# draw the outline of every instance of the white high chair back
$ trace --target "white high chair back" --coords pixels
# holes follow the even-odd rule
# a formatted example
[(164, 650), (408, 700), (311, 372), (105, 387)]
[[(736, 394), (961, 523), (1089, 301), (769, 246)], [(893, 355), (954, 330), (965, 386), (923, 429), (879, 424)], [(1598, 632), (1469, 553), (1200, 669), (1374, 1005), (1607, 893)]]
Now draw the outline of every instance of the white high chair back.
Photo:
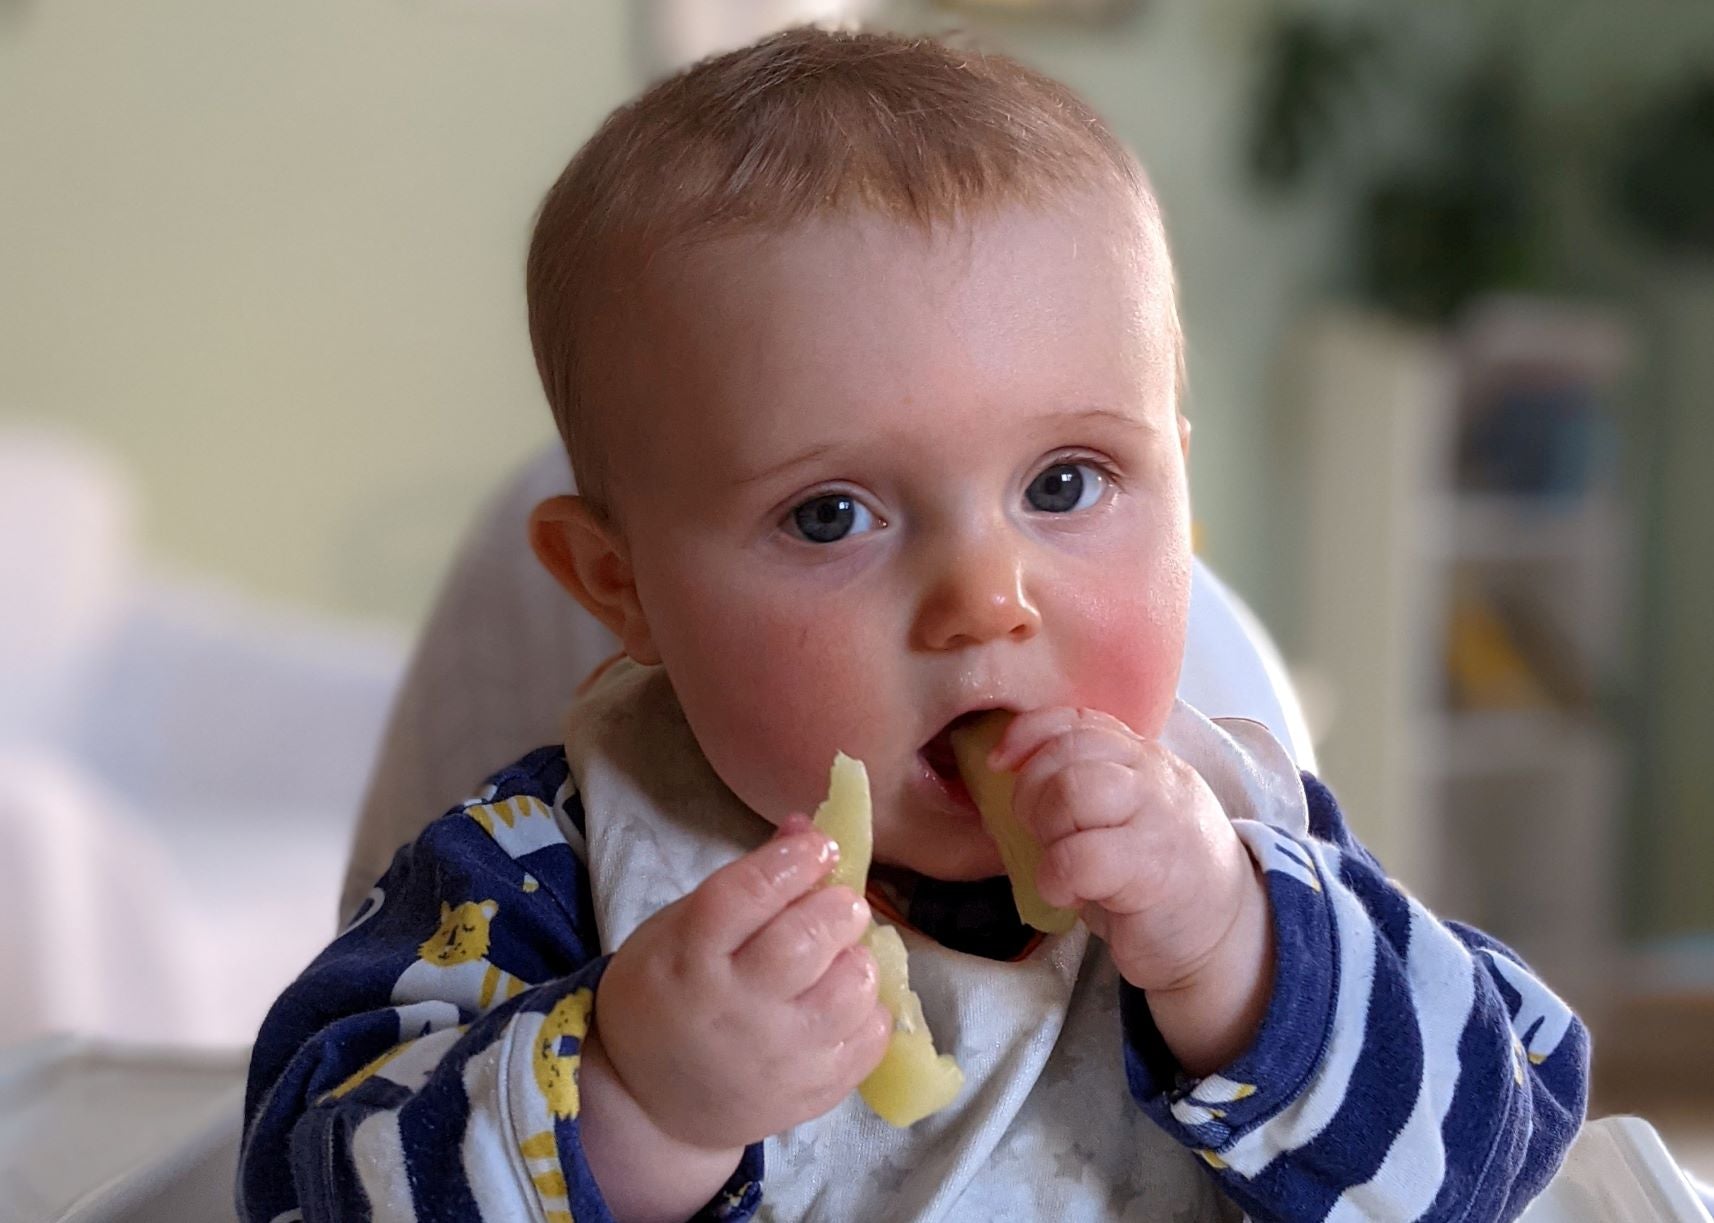
[[(535, 502), (572, 490), (567, 462), (557, 448), (536, 456), (487, 507), (457, 559), (420, 640), (393, 710), (382, 750), (359, 817), (341, 901), (341, 922), (351, 914), (400, 846), (414, 839), (428, 823), (473, 791), (487, 775), (535, 748), (558, 740), (559, 724), (578, 682), (618, 648), (616, 641), (542, 570), (528, 547), (525, 522)], [(1296, 696), (1274, 645), (1249, 609), (1199, 561), (1194, 569), (1188, 641), (1178, 694), (1210, 716), (1248, 717), (1267, 725), (1303, 768), (1314, 769), (1313, 751)]]

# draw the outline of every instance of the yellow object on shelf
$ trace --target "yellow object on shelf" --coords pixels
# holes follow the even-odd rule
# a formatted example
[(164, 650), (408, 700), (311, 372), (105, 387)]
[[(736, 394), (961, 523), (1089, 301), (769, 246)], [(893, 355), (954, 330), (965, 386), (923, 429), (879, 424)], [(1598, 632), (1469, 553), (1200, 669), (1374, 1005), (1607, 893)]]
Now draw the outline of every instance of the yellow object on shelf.
[(1470, 709), (1504, 709), (1537, 708), (1552, 705), (1552, 699), (1518, 648), (1505, 621), (1481, 594), (1467, 588), (1456, 591), (1449, 613), (1447, 663), (1457, 704)]

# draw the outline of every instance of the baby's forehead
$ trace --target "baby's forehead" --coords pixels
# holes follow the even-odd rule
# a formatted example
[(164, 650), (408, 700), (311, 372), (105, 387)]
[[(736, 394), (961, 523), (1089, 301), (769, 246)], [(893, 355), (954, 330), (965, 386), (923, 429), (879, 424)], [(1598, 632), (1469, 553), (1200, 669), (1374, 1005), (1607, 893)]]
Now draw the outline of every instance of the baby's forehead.
[(677, 486), (702, 480), (712, 469), (753, 469), (789, 437), (797, 450), (856, 434), (886, 436), (907, 447), (952, 415), (973, 421), (965, 446), (991, 448), (997, 439), (983, 433), (979, 409), (986, 403), (996, 412), (1078, 405), (1141, 409), (1168, 422), (1176, 406), (1177, 334), (1171, 271), (1157, 219), (1147, 210), (1104, 200), (1079, 200), (1060, 205), (998, 209), (935, 229), (869, 212), (813, 216), (791, 227), (734, 231), (657, 250), (624, 289), (625, 308), (610, 311), (590, 352), (599, 432), (614, 474)]
[[(609, 340), (657, 349), (664, 343), (692, 352), (715, 331), (722, 349), (702, 354), (714, 360), (744, 356), (723, 346), (765, 344), (777, 349), (808, 348), (806, 358), (870, 338), (878, 354), (969, 327), (978, 320), (990, 330), (1004, 311), (1019, 342), (1088, 313), (1085, 325), (1107, 330), (1112, 324), (1140, 320), (1148, 340), (1178, 346), (1178, 323), (1172, 266), (1158, 212), (1150, 200), (1106, 195), (995, 207), (932, 226), (871, 211), (844, 210), (811, 216), (787, 226), (733, 230), (666, 245), (640, 259), (629, 282), (632, 308), (613, 311), (608, 320), (627, 334), (610, 334)], [(886, 332), (889, 316), (918, 314), (922, 329)]]
[(781, 224), (712, 228), (668, 238), (653, 248), (641, 248), (635, 269), (668, 289), (709, 274), (721, 282), (742, 269), (780, 261), (838, 258), (848, 266), (866, 261), (878, 264), (898, 257), (967, 258), (979, 247), (1019, 250), (1057, 244), (1057, 257), (1122, 259), (1134, 264), (1135, 274), (1144, 277), (1172, 276), (1163, 224), (1152, 196), (1107, 190), (1058, 195), (1017, 202), (997, 201), (950, 219), (928, 222), (867, 208), (835, 208)]
[(1143, 218), (1087, 207), (1010, 209), (937, 230), (872, 215), (818, 216), (784, 231), (738, 233), (682, 250), (656, 264), (642, 284), (627, 334), (601, 347), (624, 381), (607, 401), (620, 426), (612, 442), (626, 452), (661, 448), (684, 436), (698, 435), (706, 462), (737, 462), (784, 434), (860, 432), (876, 421), (893, 437), (908, 438), (950, 413), (1072, 405), (1127, 407), (1159, 390), (1170, 401), (1175, 361), (1170, 268)]

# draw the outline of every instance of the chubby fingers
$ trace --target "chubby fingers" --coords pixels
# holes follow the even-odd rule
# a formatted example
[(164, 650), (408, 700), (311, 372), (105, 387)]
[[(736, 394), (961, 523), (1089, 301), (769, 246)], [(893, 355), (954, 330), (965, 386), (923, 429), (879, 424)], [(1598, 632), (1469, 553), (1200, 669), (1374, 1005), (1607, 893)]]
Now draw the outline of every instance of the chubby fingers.
[(1019, 714), (1007, 727), (1005, 733), (988, 758), (988, 766), (995, 771), (1017, 771), (1034, 755), (1052, 742), (1076, 731), (1102, 730), (1134, 740), (1138, 737), (1120, 720), (1099, 710), (1069, 707), (1046, 707)]
[(1037, 882), (1044, 899), (1053, 904), (1094, 903), (1114, 913), (1134, 913), (1150, 905), (1170, 901), (1194, 903), (1204, 883), (1232, 874), (1231, 863), (1249, 860), (1224, 810), (1198, 773), (1158, 744), (1139, 740), (1134, 765), (1072, 763), (1050, 776), (1037, 821), (1051, 831), (1041, 836), (1043, 854)]
[(785, 909), (814, 890), (831, 871), (837, 860), (837, 848), (832, 839), (803, 821), (789, 820), (772, 840), (712, 873), (686, 900), (688, 918), (710, 953), (728, 955), (738, 950)]
[(1087, 722), (1073, 725), (1038, 745), (1018, 769), (1013, 790), (1013, 810), (1044, 846), (1080, 831), (1118, 826), (1135, 818), (1147, 799), (1145, 780), (1152, 770), (1154, 748), (1121, 726)]
[(1163, 862), (1140, 856), (1136, 839), (1126, 829), (1109, 827), (1080, 832), (1061, 839), (1046, 847), (1038, 870), (1037, 885), (1045, 902), (1067, 908), (1090, 904), (1115, 913), (1131, 913), (1145, 908), (1161, 887)]
[(840, 951), (821, 978), (795, 998), (794, 1002), (805, 1033), (814, 1033), (834, 1043), (846, 1041), (863, 1034), (880, 1035), (883, 1049), (892, 1028), (892, 1017), (878, 1001), (878, 967), (872, 954), (866, 946), (856, 945)]
[(872, 958), (858, 945), (871, 920), (868, 903), (845, 886), (815, 889), (791, 903), (733, 953), (733, 963), (742, 978), (757, 989), (776, 997), (794, 998), (816, 984), (844, 951), (858, 950), (872, 964)]
[(825, 1096), (819, 1106), (822, 1112), (835, 1106), (882, 1061), (895, 1028), (893, 1018), (876, 997), (876, 972), (873, 959), (863, 947), (842, 955), (828, 975), (797, 1002), (799, 1032), (794, 1039), (822, 1049)]

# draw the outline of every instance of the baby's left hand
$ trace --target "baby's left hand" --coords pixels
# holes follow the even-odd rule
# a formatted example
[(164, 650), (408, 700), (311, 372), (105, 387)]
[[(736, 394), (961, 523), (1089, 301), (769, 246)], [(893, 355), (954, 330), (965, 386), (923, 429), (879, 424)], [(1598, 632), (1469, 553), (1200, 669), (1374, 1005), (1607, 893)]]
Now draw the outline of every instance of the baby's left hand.
[(1120, 973), (1134, 986), (1148, 992), (1190, 990), (1212, 974), (1233, 972), (1233, 953), (1254, 940), (1254, 912), (1266, 913), (1266, 893), (1249, 855), (1215, 796), (1195, 770), (1156, 742), (1143, 739), (1114, 717), (1094, 710), (1050, 708), (1018, 715), (989, 760), (991, 768), (1016, 772), (1012, 810), (1044, 846), (1037, 884), (1049, 904), (1079, 908), (1086, 925), (1108, 943)]

